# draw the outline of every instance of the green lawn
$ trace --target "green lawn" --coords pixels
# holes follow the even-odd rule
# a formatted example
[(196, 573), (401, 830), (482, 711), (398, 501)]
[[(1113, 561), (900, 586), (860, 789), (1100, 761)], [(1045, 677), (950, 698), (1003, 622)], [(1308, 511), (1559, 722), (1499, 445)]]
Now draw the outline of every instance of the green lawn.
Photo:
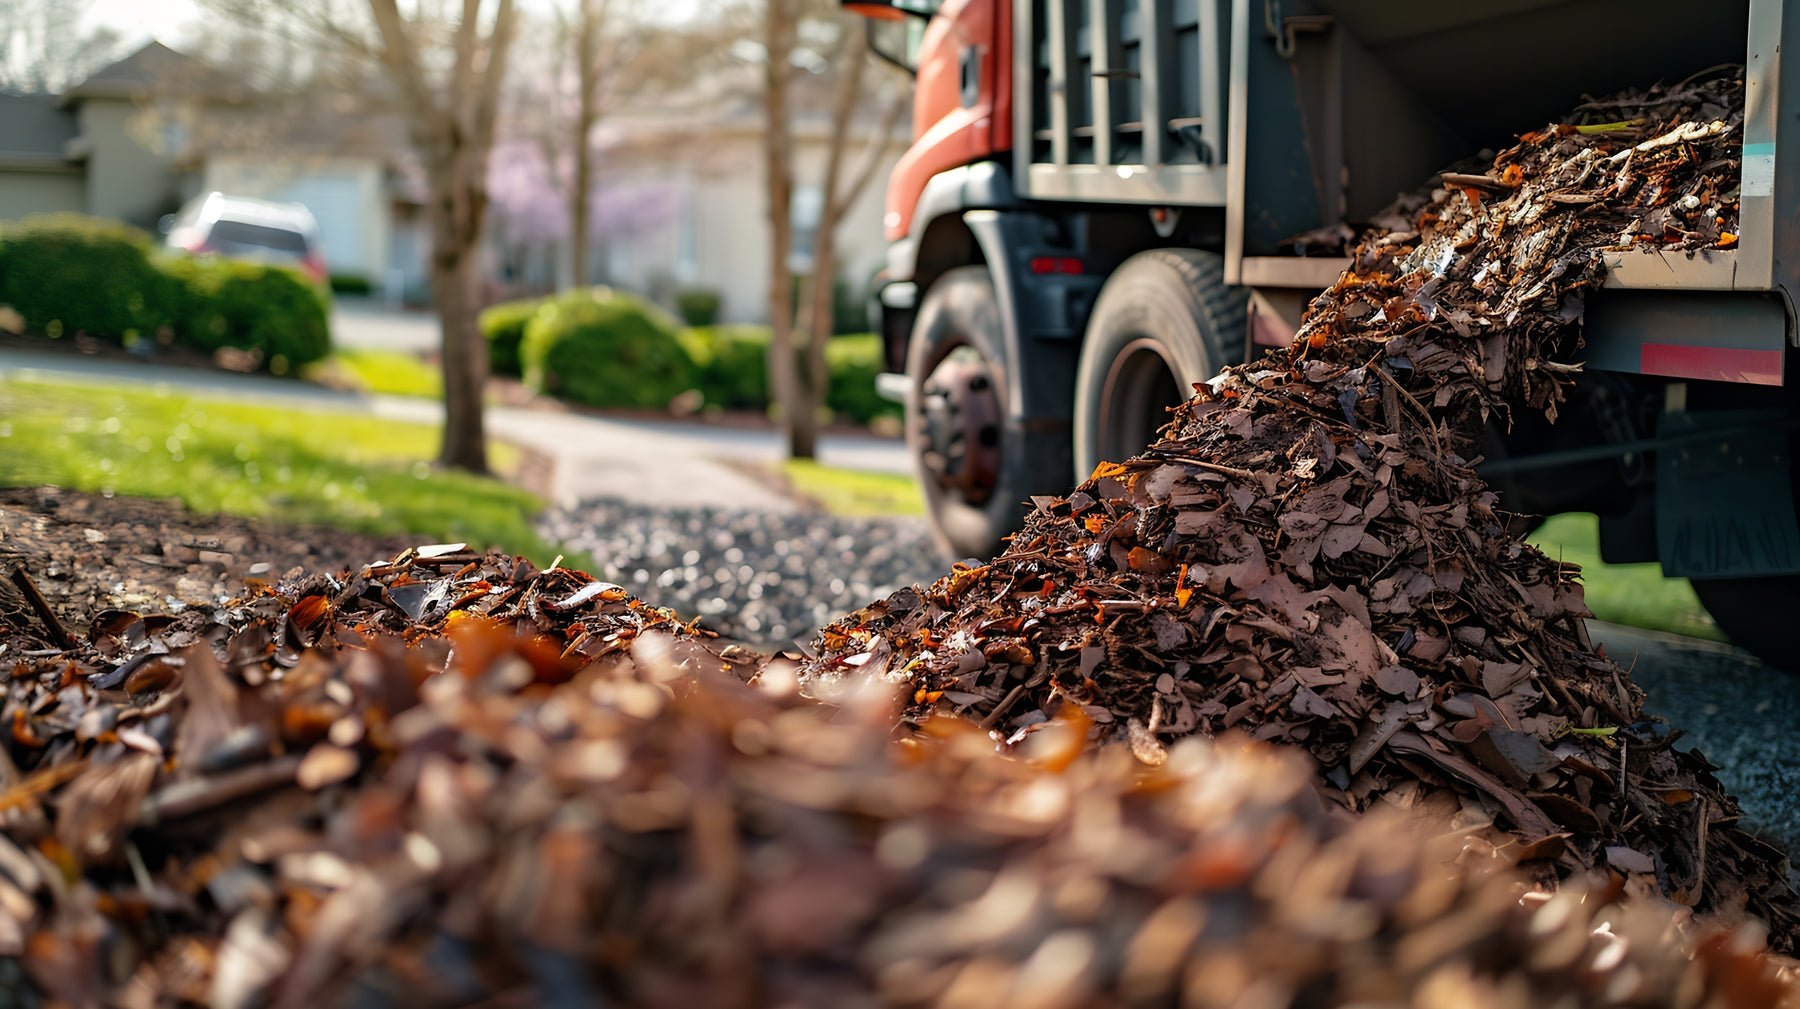
[(831, 514), (860, 516), (883, 515), (924, 515), (924, 503), (916, 480), (910, 476), (848, 470), (822, 466), (811, 460), (787, 460), (781, 471), (796, 491), (816, 501)]
[[(536, 497), (495, 479), (435, 469), (429, 464), (439, 445), (438, 428), (357, 416), (267, 408), (138, 387), (68, 385), (0, 379), (0, 485), (55, 484), (85, 491), (111, 490), (126, 495), (179, 498), (189, 509), (325, 524), (364, 532), (412, 534), (425, 539), (497, 546), (547, 564), (557, 552), (534, 534), (529, 518), (543, 506)], [(494, 461), (504, 467), (510, 448), (495, 445)]]
[(1726, 639), (1701, 606), (1687, 579), (1665, 578), (1658, 563), (1608, 565), (1599, 558), (1597, 517), (1588, 513), (1572, 513), (1551, 517), (1528, 539), (1551, 557), (1582, 565), (1587, 605), (1599, 620), (1720, 640)]
[(353, 387), (368, 393), (442, 399), (442, 374), (440, 369), (409, 353), (381, 350), (339, 350), (324, 361), (309, 367), (305, 377), (332, 385)]

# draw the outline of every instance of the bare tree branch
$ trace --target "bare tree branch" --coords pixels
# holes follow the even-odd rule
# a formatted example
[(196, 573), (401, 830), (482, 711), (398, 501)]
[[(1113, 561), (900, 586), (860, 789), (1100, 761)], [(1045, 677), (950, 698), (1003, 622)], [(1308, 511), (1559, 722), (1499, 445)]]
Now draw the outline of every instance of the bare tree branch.
[[(390, 78), (412, 106), (421, 113), (437, 113), (438, 106), (425, 78), (416, 44), (394, 0), (369, 0), (371, 11), (383, 43), (382, 50), (377, 54), (388, 71)], [(414, 115), (414, 123), (422, 122), (425, 117)]]
[(850, 121), (863, 96), (862, 87), (867, 67), (867, 38), (865, 32), (852, 30), (839, 57), (845, 68), (845, 77), (838, 87), (837, 98), (831, 117), (825, 175), (822, 187), (824, 202), (822, 218), (834, 218), (840, 215), (832, 212), (840, 207), (837, 191), (845, 147), (848, 141)]
[[(492, 142), (501, 94), (501, 84), (504, 77), (516, 27), (516, 16), (513, 0), (500, 0), (488, 41), (485, 48), (487, 61), (481, 72), (481, 84), (475, 108), (475, 134), (484, 149)], [(478, 4), (478, 0), (467, 1)]]
[(891, 101), (879, 124), (877, 138), (865, 150), (864, 160), (853, 175), (850, 185), (838, 196), (835, 217), (841, 218), (864, 190), (885, 161), (888, 154), (895, 145), (895, 131), (903, 117), (911, 109), (912, 99), (908, 92), (902, 91)]

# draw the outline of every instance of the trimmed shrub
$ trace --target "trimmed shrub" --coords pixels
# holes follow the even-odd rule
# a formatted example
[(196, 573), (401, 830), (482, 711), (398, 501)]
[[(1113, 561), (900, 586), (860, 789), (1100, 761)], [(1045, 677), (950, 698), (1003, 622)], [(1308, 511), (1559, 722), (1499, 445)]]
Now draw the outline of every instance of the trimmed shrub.
[(705, 288), (684, 288), (676, 292), (675, 299), (678, 314), (688, 327), (709, 327), (715, 324), (723, 299), (717, 291)]
[(170, 255), (162, 263), (165, 272), (179, 283), (181, 293), (176, 325), (177, 336), (182, 342), (212, 354), (225, 347), (254, 352), (268, 369), (278, 374), (327, 357), (330, 351), (328, 309), (320, 292), (299, 273), (286, 268), (205, 256)]
[(676, 395), (691, 387), (692, 367), (667, 316), (639, 299), (601, 287), (569, 291), (548, 300), (526, 325), (521, 353), (525, 381), (536, 389), (589, 405), (661, 409)]
[(729, 409), (764, 410), (768, 402), (768, 349), (771, 337), (768, 327), (743, 325), (686, 328), (676, 335), (693, 366), (695, 387), (701, 391), (706, 405)]
[(829, 373), (829, 381), (826, 404), (834, 412), (844, 414), (857, 423), (864, 425), (880, 415), (898, 416), (902, 411), (901, 406), (876, 395), (875, 377), (886, 369), (882, 339), (879, 335), (866, 333), (832, 338), (826, 345), (825, 352)]
[(520, 350), (527, 324), (544, 303), (544, 299), (524, 299), (494, 304), (480, 313), (477, 324), (487, 342), (491, 374), (517, 377), (522, 374)]
[(329, 287), (332, 293), (353, 296), (366, 296), (372, 293), (373, 288), (370, 280), (365, 276), (358, 274), (340, 274), (334, 273), (329, 275), (328, 280)]
[(82, 333), (128, 343), (153, 335), (176, 315), (177, 285), (157, 267), (148, 235), (125, 224), (72, 214), (36, 215), (0, 228), (0, 305), (8, 305), (22, 316), (28, 331), (54, 337)]

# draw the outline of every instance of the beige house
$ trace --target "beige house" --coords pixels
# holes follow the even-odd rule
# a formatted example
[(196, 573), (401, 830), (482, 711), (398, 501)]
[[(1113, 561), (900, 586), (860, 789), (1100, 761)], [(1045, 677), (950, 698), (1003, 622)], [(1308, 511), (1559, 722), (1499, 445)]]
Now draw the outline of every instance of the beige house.
[(158, 42), (153, 42), (57, 95), (0, 95), (0, 221), (36, 213), (73, 212), (120, 220), (150, 230), (192, 196), (211, 191), (304, 204), (318, 219), (325, 261), (332, 273), (362, 276), (379, 286), (415, 292), (423, 285), (423, 241), (414, 220), (418, 198), (396, 166), (405, 156), (403, 135), (391, 121), (372, 116), (284, 115), (261, 105), (241, 86)]
[(179, 205), (181, 194), (179, 159), (184, 140), (176, 129), (160, 127), (140, 103), (153, 80), (184, 72), (191, 63), (171, 49), (153, 42), (127, 57), (99, 71), (59, 95), (0, 95), (0, 221), (42, 212), (77, 212), (149, 226)]
[[(655, 106), (611, 110), (593, 134), (596, 156), (588, 283), (603, 283), (644, 294), (668, 306), (680, 288), (705, 288), (721, 295), (720, 322), (760, 323), (768, 320), (768, 224), (759, 71), (741, 65), (695, 81)], [(491, 180), (493, 221), (490, 238), (505, 286), (515, 293), (531, 293), (576, 282), (567, 272), (566, 164), (559, 174), (543, 163), (540, 146), (521, 138), (502, 144)], [(861, 165), (873, 146), (881, 150), (880, 164), (839, 225), (837, 277), (857, 299), (886, 258), (882, 222), (887, 175), (908, 144), (905, 125), (883, 139), (873, 117), (853, 124), (845, 155), (844, 175)], [(811, 241), (822, 205), (821, 185), (829, 144), (828, 121), (822, 112), (795, 114), (794, 126), (793, 266), (798, 274), (811, 271)], [(808, 95), (801, 108), (823, 109), (830, 95)]]
[[(760, 126), (721, 126), (707, 132), (703, 151), (669, 162), (623, 144), (608, 153), (604, 206), (664, 209), (661, 219), (635, 220), (628, 214), (615, 214), (618, 223), (596, 235), (609, 283), (647, 292), (672, 286), (709, 288), (721, 294), (721, 322), (766, 322), (768, 309), (767, 259), (770, 239)], [(837, 275), (860, 297), (869, 279), (885, 262), (882, 216), (886, 177), (905, 145), (896, 141), (839, 225)], [(799, 273), (811, 271), (810, 247), (823, 201), (820, 188), (829, 142), (821, 123), (796, 123), (795, 188), (792, 211), (795, 237), (791, 266)], [(848, 150), (851, 163), (859, 162), (873, 138), (865, 136)]]

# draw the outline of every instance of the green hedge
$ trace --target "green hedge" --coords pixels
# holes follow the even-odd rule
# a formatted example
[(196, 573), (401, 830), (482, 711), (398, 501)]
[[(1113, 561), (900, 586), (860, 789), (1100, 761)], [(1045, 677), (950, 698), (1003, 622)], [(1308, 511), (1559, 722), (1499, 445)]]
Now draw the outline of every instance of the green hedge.
[(527, 324), (543, 304), (543, 299), (525, 299), (494, 304), (478, 315), (478, 327), (485, 338), (489, 349), (490, 372), (495, 375), (518, 377), (522, 374), (520, 350)]
[(675, 297), (677, 313), (688, 327), (711, 327), (715, 323), (722, 304), (722, 298), (719, 292), (708, 288), (685, 288), (676, 292)]
[(526, 325), (520, 353), (526, 382), (534, 388), (588, 405), (663, 409), (674, 396), (690, 388), (693, 368), (676, 337), (674, 327), (663, 313), (637, 298), (601, 287), (566, 292), (546, 301)]
[(163, 264), (164, 270), (181, 284), (175, 330), (184, 343), (211, 354), (226, 347), (258, 353), (264, 365), (277, 374), (326, 358), (331, 348), (327, 308), (315, 287), (293, 270), (242, 261), (172, 255)]
[(23, 316), (28, 332), (54, 337), (81, 333), (128, 342), (154, 334), (176, 317), (180, 286), (154, 264), (150, 239), (145, 233), (123, 224), (70, 214), (36, 215), (0, 228), (0, 301)]
[(767, 357), (771, 331), (764, 326), (736, 325), (685, 329), (676, 335), (694, 367), (694, 386), (702, 392), (705, 405), (729, 409), (764, 410), (769, 401)]
[(373, 287), (369, 278), (359, 274), (343, 274), (333, 273), (328, 276), (328, 286), (332, 293), (337, 294), (355, 296), (366, 296), (372, 293)]
[(161, 337), (211, 353), (225, 347), (254, 351), (270, 370), (282, 371), (324, 358), (330, 351), (328, 309), (324, 295), (296, 272), (283, 268), (206, 257), (196, 258), (157, 250), (146, 233), (116, 222), (67, 214), (35, 216), (0, 226), (0, 302), (22, 315), (27, 332), (54, 338), (81, 333), (130, 345), (143, 338)]
[[(589, 405), (662, 409), (680, 392), (698, 389), (706, 406), (735, 410), (765, 410), (769, 403), (768, 372), (769, 328), (749, 325), (699, 326), (676, 330), (663, 312), (635, 297), (600, 287), (568, 291), (547, 299), (506, 302), (482, 312), (479, 324), (489, 344), (491, 365), (495, 374), (520, 373), (533, 388)], [(831, 338), (825, 349), (830, 375), (825, 405), (836, 414), (861, 425), (881, 416), (898, 416), (902, 409), (875, 394), (875, 376), (886, 368), (881, 337), (864, 333)]]
[[(677, 336), (695, 367), (695, 386), (703, 393), (705, 404), (730, 409), (765, 409), (768, 404), (767, 357), (771, 338), (768, 327), (742, 325), (686, 329)], [(886, 368), (881, 338), (873, 333), (834, 337), (826, 344), (826, 359), (829, 372), (826, 407), (862, 425), (881, 415), (900, 415), (900, 406), (880, 398), (875, 391), (875, 376)]]
[(829, 382), (826, 405), (836, 413), (844, 414), (857, 423), (864, 425), (880, 415), (898, 416), (902, 411), (900, 405), (878, 397), (875, 386), (876, 376), (886, 370), (882, 338), (878, 335), (865, 333), (835, 337), (826, 344), (825, 352), (829, 374)]

